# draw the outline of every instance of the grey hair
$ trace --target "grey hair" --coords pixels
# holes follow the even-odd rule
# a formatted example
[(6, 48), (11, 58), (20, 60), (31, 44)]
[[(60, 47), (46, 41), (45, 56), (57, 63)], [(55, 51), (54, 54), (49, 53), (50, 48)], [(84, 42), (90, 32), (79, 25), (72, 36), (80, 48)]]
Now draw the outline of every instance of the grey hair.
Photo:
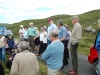
[(62, 19), (59, 19), (57, 22), (62, 26), (64, 24)]
[(96, 22), (100, 23), (100, 19)]
[(19, 48), (21, 52), (27, 50), (29, 50), (29, 47), (28, 42), (24, 41), (21, 41), (19, 44)]
[(50, 35), (48, 35), (56, 38), (58, 37), (58, 32), (57, 31), (54, 31), (50, 32)]

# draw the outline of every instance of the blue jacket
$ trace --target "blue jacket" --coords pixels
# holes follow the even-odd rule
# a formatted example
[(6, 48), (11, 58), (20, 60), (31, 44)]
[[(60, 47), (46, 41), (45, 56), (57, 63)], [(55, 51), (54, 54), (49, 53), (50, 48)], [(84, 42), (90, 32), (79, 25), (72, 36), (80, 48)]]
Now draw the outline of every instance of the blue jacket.
[(63, 64), (62, 60), (63, 62), (63, 60), (64, 47), (63, 43), (59, 41), (54, 41), (56, 42), (52, 42), (50, 45), (49, 44), (47, 48), (42, 55), (42, 59), (46, 61), (48, 67), (52, 69), (57, 70), (61, 69), (61, 68)]
[(8, 46), (9, 48), (13, 48), (14, 46), (14, 40), (13, 39), (9, 39), (7, 40)]
[(100, 50), (100, 31), (98, 31), (98, 33), (96, 37), (94, 46), (96, 50)]

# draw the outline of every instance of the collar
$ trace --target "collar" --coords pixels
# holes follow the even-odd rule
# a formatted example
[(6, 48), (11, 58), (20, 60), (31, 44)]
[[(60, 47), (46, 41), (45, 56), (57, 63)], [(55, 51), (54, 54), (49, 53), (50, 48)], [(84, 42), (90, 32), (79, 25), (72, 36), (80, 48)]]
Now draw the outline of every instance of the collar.
[(24, 51), (21, 52), (23, 53), (28, 53), (29, 51), (28, 50), (24, 50)]
[(51, 43), (57, 42), (60, 40), (58, 39), (54, 41)]

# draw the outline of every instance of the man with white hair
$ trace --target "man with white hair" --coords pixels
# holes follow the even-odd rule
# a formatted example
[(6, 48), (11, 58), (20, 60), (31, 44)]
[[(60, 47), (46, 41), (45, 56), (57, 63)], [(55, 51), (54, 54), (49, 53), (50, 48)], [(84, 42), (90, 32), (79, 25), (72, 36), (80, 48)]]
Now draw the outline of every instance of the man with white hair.
[(29, 46), (27, 42), (25, 41), (21, 41), (19, 45), (19, 50), (20, 48), (21, 53), (19, 53), (16, 55), (15, 55), (12, 65), (10, 75), (38, 75), (39, 70), (39, 66), (38, 63), (37, 58), (34, 53), (29, 52)]
[(19, 32), (20, 37), (20, 41), (24, 41), (24, 36), (23, 35), (25, 32), (24, 26), (22, 25), (20, 25), (20, 28), (18, 34)]
[(29, 45), (30, 47), (30, 51), (33, 52), (34, 52), (35, 48), (35, 40), (37, 35), (37, 31), (35, 27), (33, 26), (33, 22), (30, 22), (29, 25), (31, 27), (29, 27), (27, 32)]
[(82, 38), (82, 27), (79, 23), (79, 17), (78, 16), (74, 16), (72, 17), (71, 18), (72, 24), (74, 25), (70, 39), (70, 44), (71, 42), (70, 48), (72, 60), (72, 63), (73, 69), (70, 69), (69, 73), (70, 75), (74, 75), (78, 73), (78, 65), (77, 52), (78, 47), (80, 39)]
[(53, 42), (51, 44), (47, 46), (46, 50), (44, 51), (42, 55), (42, 59), (46, 61), (48, 68), (48, 75), (58, 75), (58, 71), (62, 68), (63, 63), (62, 60), (63, 62), (63, 57), (64, 47), (63, 43), (59, 41), (58, 36), (58, 32), (57, 31), (54, 31), (50, 32), (50, 36), (49, 34), (50, 40)]

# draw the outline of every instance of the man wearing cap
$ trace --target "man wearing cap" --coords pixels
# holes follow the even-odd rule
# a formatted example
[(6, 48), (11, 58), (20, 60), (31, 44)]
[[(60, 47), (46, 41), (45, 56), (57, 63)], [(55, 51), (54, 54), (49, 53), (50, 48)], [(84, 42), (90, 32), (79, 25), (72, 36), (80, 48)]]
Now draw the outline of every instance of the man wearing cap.
[(19, 33), (20, 37), (20, 41), (24, 41), (24, 38), (23, 33), (25, 33), (25, 30), (23, 25), (21, 25), (20, 28)]
[(47, 30), (48, 36), (47, 40), (48, 46), (51, 42), (51, 41), (49, 37), (50, 32), (54, 31), (52, 30), (57, 30), (57, 27), (53, 22), (52, 18), (49, 18), (47, 21), (49, 25)]
[(0, 61), (3, 62), (5, 61), (5, 51), (6, 39), (4, 35), (3, 37), (3, 35), (0, 31)]
[(37, 31), (35, 27), (34, 27), (32, 22), (30, 23), (29, 24), (30, 27), (29, 27), (27, 32), (29, 45), (30, 47), (30, 51), (33, 52), (34, 52), (35, 48), (35, 39), (37, 35)]
[(71, 69), (69, 70), (69, 74), (74, 75), (78, 73), (78, 65), (77, 52), (78, 47), (80, 39), (82, 38), (82, 27), (79, 23), (79, 17), (78, 16), (74, 16), (72, 17), (71, 18), (72, 24), (74, 25), (70, 39), (70, 44), (71, 42), (70, 48), (72, 60), (72, 63), (73, 69)]
[(66, 42), (67, 31), (64, 25), (63, 20), (61, 20), (61, 19), (57, 21), (57, 25), (59, 29), (58, 32), (58, 39), (64, 44), (64, 48), (63, 59), (63, 64), (62, 68), (64, 68), (64, 66), (68, 64), (68, 60), (66, 59), (69, 59), (69, 54)]

